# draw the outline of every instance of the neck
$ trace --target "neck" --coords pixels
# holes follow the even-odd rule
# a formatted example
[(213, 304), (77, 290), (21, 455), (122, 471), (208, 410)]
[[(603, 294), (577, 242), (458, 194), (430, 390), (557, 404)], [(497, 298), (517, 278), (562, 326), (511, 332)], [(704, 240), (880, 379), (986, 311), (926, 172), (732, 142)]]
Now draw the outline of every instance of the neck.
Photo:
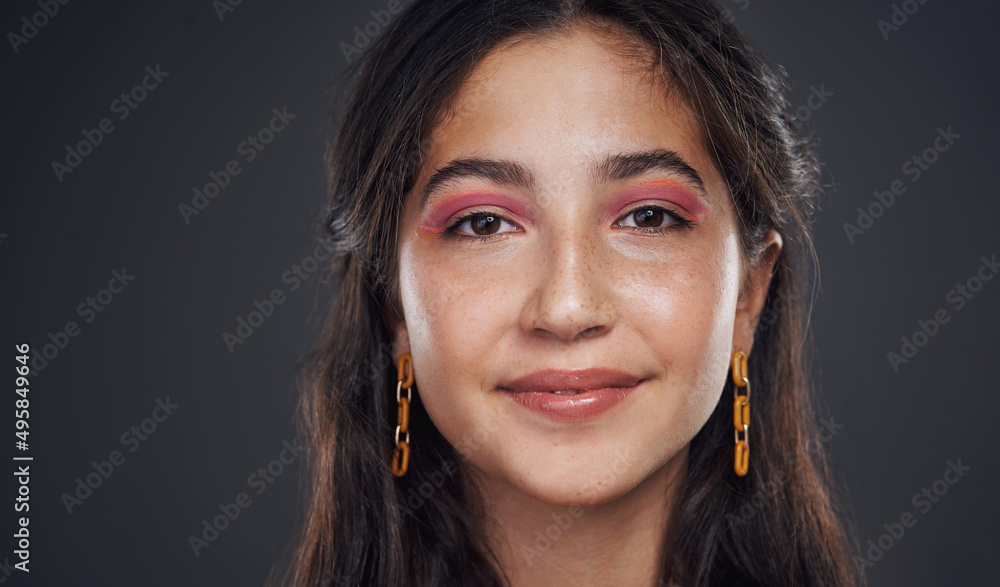
[(485, 528), (489, 541), (513, 587), (565, 585), (657, 585), (672, 505), (679, 494), (687, 464), (688, 450), (686, 446), (679, 454), (624, 495), (604, 504), (583, 506), (556, 506), (539, 501), (509, 485), (481, 479), (479, 484), (486, 508)]

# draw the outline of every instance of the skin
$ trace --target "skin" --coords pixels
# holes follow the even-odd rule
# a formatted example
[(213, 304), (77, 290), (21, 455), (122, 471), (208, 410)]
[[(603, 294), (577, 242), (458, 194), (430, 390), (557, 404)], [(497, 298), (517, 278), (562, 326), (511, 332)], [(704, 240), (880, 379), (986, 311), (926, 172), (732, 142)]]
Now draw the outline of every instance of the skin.
[[(411, 352), (419, 399), (442, 434), (467, 457), (489, 512), (485, 529), (514, 585), (655, 584), (670, 504), (684, 478), (690, 440), (706, 422), (720, 398), (734, 350), (749, 352), (781, 240), (773, 231), (757, 263), (744, 264), (738, 244), (738, 224), (730, 196), (687, 107), (638, 61), (620, 51), (622, 39), (583, 25), (548, 38), (526, 39), (497, 48), (478, 65), (434, 130), (415, 189), (406, 196), (398, 240), (401, 319), (396, 325), (396, 355)], [(544, 368), (576, 369), (597, 366), (610, 367), (647, 378), (622, 404), (588, 422), (555, 422), (528, 411), (495, 389), (502, 383)], [(609, 202), (636, 185), (668, 180), (678, 183), (704, 203), (707, 211), (688, 228), (656, 233), (640, 232), (632, 204), (604, 213)], [(470, 205), (450, 216), (454, 219), (475, 208), (505, 219), (487, 227), (500, 234), (485, 242), (445, 238), (425, 227), (434, 204), (476, 189), (514, 198), (528, 214), (513, 214), (506, 207)], [(419, 209), (420, 193), (432, 174), (454, 160), (473, 157), (518, 162), (533, 174), (532, 186), (513, 186), (466, 177), (445, 185), (428, 207)], [(654, 169), (626, 180), (597, 181), (592, 169), (610, 154), (672, 149), (700, 174), (705, 191), (678, 173)], [(678, 207), (654, 194), (641, 202)], [(458, 230), (477, 235), (468, 221)]]

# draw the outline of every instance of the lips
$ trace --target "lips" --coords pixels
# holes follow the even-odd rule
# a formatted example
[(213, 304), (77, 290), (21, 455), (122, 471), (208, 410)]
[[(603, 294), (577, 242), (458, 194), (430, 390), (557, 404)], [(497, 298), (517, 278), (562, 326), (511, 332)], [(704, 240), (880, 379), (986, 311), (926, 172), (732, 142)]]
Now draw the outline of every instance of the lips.
[(617, 370), (606, 368), (590, 368), (573, 371), (552, 369), (538, 371), (511, 381), (501, 386), (502, 390), (517, 392), (548, 392), (571, 391), (586, 391), (611, 388), (631, 388), (638, 384), (642, 378)]
[(645, 380), (637, 376), (608, 368), (592, 368), (577, 371), (555, 370), (543, 370), (508, 382), (498, 387), (501, 392), (521, 406), (552, 420), (571, 421), (591, 420), (626, 400)]

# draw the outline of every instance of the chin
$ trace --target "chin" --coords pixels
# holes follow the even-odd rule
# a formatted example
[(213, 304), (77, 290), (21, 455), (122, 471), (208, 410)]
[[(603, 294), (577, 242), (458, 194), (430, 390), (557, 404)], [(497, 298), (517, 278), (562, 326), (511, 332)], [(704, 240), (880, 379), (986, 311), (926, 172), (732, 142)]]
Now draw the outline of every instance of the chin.
[(565, 507), (582, 507), (597, 506), (609, 503), (626, 494), (636, 484), (632, 483), (620, 483), (613, 485), (595, 487), (591, 482), (575, 483), (561, 479), (549, 484), (539, 486), (535, 485), (519, 488), (529, 496), (538, 501), (552, 506)]
[(557, 506), (591, 506), (604, 504), (615, 500), (634, 488), (642, 479), (642, 473), (631, 463), (622, 460), (603, 462), (596, 462), (585, 465), (561, 459), (559, 463), (535, 463), (518, 471), (514, 470), (508, 481), (524, 494), (546, 504)]

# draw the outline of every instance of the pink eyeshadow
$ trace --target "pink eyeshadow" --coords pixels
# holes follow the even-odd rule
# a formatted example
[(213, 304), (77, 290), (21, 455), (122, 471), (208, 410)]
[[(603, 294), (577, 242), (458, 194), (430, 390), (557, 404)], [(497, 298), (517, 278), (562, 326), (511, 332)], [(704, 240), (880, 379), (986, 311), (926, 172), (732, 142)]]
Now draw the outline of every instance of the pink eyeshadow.
[(697, 196), (689, 189), (676, 181), (668, 180), (654, 180), (627, 190), (618, 195), (603, 208), (604, 216), (616, 215), (620, 210), (633, 202), (649, 199), (658, 199), (667, 201), (679, 207), (693, 220), (698, 221), (703, 219), (711, 212), (702, 199)]
[(494, 206), (506, 209), (512, 214), (519, 217), (515, 220), (529, 224), (531, 216), (529, 209), (521, 202), (511, 197), (488, 191), (474, 191), (461, 193), (444, 199), (433, 208), (422, 223), (420, 228), (431, 233), (438, 234), (446, 228), (449, 221), (454, 214), (466, 208), (478, 206)]

